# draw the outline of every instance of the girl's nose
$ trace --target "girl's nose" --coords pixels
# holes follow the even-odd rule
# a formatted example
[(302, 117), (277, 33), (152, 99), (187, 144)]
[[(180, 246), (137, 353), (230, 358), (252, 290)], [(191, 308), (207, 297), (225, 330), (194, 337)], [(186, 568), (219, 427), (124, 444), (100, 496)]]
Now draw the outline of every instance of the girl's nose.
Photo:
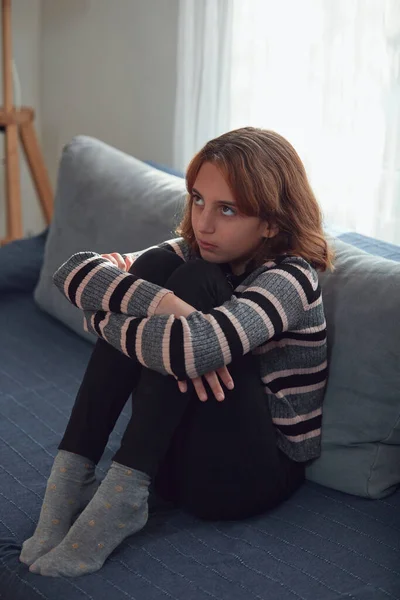
[(199, 223), (199, 231), (203, 233), (211, 233), (215, 231), (214, 219), (213, 215), (209, 212), (205, 210), (204, 210), (201, 215)]

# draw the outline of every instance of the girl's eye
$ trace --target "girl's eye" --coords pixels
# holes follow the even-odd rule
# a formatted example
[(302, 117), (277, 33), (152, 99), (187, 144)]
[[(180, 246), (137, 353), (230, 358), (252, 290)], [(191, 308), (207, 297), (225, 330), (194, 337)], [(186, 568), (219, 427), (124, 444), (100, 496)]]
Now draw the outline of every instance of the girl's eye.
[[(230, 207), (231, 206), (226, 205), (221, 207), (222, 213), (223, 215), (228, 216), (232, 216), (236, 214), (235, 210)], [(229, 211), (231, 212), (228, 212)]]
[(201, 203), (205, 204), (204, 203), (204, 200), (197, 195), (196, 194), (192, 194), (192, 199), (194, 204), (198, 206), (199, 206), (203, 205)]

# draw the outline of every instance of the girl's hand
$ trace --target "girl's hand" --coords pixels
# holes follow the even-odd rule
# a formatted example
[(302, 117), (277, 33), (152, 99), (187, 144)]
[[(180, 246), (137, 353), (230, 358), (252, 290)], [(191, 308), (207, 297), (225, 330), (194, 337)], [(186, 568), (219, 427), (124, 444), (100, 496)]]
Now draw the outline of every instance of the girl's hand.
[(120, 269), (124, 271), (129, 271), (129, 270), (132, 265), (134, 261), (129, 257), (128, 256), (124, 259), (121, 254), (117, 253), (113, 253), (109, 254), (102, 254), (101, 256), (112, 262), (114, 264)]
[[(207, 381), (214, 395), (218, 401), (223, 401), (225, 396), (217, 376), (217, 374), (228, 389), (233, 389), (234, 384), (226, 365), (216, 371), (212, 371), (204, 375), (204, 377)], [(207, 394), (201, 377), (191, 379), (198, 396), (201, 401), (207, 401)], [(178, 381), (178, 387), (183, 394), (187, 391), (187, 381)]]
[[(214, 395), (218, 401), (224, 400), (224, 393), (217, 376), (217, 374), (228, 389), (233, 389), (234, 384), (226, 365), (216, 371), (212, 371), (204, 375), (204, 377), (208, 383)], [(128, 256), (124, 258), (121, 254), (117, 253), (101, 254), (101, 256), (111, 262), (120, 269), (128, 272), (134, 261)], [(201, 401), (207, 401), (207, 393), (202, 380), (202, 377), (191, 379), (198, 396)], [(187, 391), (187, 385), (186, 381), (178, 381), (178, 387), (183, 394)], [(189, 308), (188, 314), (194, 310), (191, 306)], [(164, 310), (160, 310), (160, 313), (163, 314)], [(169, 294), (165, 298), (169, 299)], [(179, 314), (183, 314), (182, 309)], [(166, 314), (170, 314), (168, 310)]]

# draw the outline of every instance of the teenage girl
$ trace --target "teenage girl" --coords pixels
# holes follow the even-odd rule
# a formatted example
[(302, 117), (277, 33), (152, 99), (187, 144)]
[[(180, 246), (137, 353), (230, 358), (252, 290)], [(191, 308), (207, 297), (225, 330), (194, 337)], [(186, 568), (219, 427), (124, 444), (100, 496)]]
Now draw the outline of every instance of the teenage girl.
[[(99, 254), (88, 251), (75, 254), (54, 274), (54, 282), (69, 301), (82, 310), (86, 329), (98, 337), (50, 474), (35, 534), (24, 542), (20, 558), (34, 573), (50, 576), (78, 576), (99, 570), (112, 551), (127, 537), (142, 529), (148, 520), (149, 484), (158, 496), (203, 519), (242, 519), (268, 511), (288, 498), (304, 481), (306, 463), (320, 455), (322, 405), (327, 375), (326, 325), (317, 272), (332, 267), (332, 254), (323, 233), (320, 210), (297, 152), (283, 137), (271, 131), (247, 127), (226, 133), (208, 143), (191, 161), (186, 176), (188, 198), (177, 238), (137, 254)], [(132, 415), (109, 470), (99, 486), (94, 471), (124, 405), (132, 392)]]

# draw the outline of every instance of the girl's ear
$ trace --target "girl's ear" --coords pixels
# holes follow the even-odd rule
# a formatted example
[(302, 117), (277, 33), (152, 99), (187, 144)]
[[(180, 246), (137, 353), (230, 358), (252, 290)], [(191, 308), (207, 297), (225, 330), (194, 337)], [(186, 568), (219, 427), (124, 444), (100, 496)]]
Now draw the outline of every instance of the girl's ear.
[(264, 227), (263, 236), (265, 238), (272, 238), (276, 236), (279, 232), (279, 229), (277, 225), (270, 225), (269, 223), (265, 223)]

